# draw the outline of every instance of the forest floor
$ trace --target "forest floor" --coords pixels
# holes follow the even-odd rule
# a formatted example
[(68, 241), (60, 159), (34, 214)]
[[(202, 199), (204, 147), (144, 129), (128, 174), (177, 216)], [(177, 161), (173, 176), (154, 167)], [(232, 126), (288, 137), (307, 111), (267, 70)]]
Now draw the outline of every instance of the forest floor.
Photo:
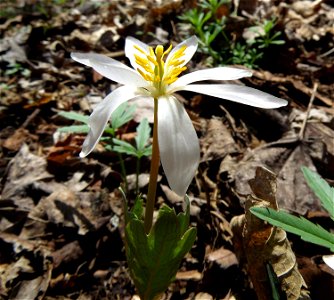
[[(87, 1), (48, 1), (19, 0), (0, 2), (0, 98), (0, 177), (0, 299), (135, 299), (136, 291), (128, 273), (123, 240), (124, 230), (123, 199), (118, 187), (124, 185), (119, 155), (106, 149), (102, 141), (88, 157), (81, 159), (79, 155), (86, 133), (59, 132), (60, 127), (83, 124), (64, 117), (61, 112), (75, 112), (87, 116), (116, 84), (71, 59), (70, 52), (94, 52), (107, 55), (128, 64), (123, 52), (125, 38), (132, 35), (149, 44), (175, 45), (195, 32), (178, 17), (191, 9), (208, 12), (195, 1), (188, 0), (148, 1), (143, 0)], [(230, 45), (216, 40), (211, 47), (217, 52), (222, 51), (218, 62), (253, 68), (253, 76), (236, 82), (258, 89), (287, 100), (288, 106), (275, 110), (265, 110), (186, 92), (179, 95), (193, 122), (201, 144), (201, 164), (188, 192), (191, 204), (191, 225), (197, 228), (197, 239), (191, 251), (184, 259), (175, 280), (164, 295), (165, 299), (257, 299), (250, 276), (250, 269), (258, 267), (249, 264), (235, 236), (239, 233), (244, 238), (242, 229), (232, 228), (230, 220), (245, 213), (245, 201), (252, 192), (249, 183), (259, 166), (267, 168), (276, 174), (278, 207), (319, 224), (329, 230), (334, 230), (334, 224), (306, 184), (301, 169), (303, 165), (318, 172), (329, 184), (334, 185), (334, 6), (332, 1), (241, 1), (226, 1), (217, 8), (211, 18), (224, 19), (220, 29), (230, 41)], [(294, 257), (312, 299), (334, 299), (334, 271), (321, 260), (330, 250), (303, 241), (298, 237), (288, 234)], [(274, 17), (275, 21), (270, 33), (281, 32), (276, 38), (285, 42), (261, 46), (252, 44), (261, 55), (254, 63), (245, 55), (253, 55), (247, 42), (250, 26), (259, 26)], [(133, 143), (139, 121), (146, 117), (152, 125), (152, 103), (138, 103), (131, 121), (117, 130), (118, 138)], [(156, 209), (165, 203), (179, 211), (183, 210), (183, 200), (170, 190), (162, 169), (160, 169)], [(136, 158), (122, 154), (127, 175), (129, 207), (133, 204), (135, 195)], [(188, 65), (187, 72), (217, 64), (203, 47)], [(146, 197), (150, 157), (141, 159), (140, 193)]]

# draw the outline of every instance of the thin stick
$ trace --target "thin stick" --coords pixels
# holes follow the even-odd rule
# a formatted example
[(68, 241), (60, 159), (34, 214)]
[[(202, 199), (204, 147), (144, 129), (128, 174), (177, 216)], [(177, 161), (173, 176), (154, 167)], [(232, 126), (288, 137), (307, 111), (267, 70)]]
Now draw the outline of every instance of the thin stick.
[(310, 111), (313, 104), (318, 86), (318, 83), (315, 83), (313, 89), (309, 104), (308, 105), (305, 118), (304, 119), (298, 137), (299, 140), (303, 140), (305, 132), (307, 121), (309, 117)]

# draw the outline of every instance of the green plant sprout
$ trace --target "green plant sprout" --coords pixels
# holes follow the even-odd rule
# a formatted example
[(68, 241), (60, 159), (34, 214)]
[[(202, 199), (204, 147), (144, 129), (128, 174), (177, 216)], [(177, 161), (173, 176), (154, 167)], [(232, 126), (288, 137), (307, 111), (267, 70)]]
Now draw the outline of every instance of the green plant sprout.
[(227, 2), (225, 1), (217, 1), (203, 0), (199, 3), (202, 9), (195, 8), (188, 11), (178, 18), (183, 21), (188, 22), (192, 25), (194, 33), (199, 37), (199, 41), (200, 51), (205, 54), (210, 56), (216, 64), (222, 64), (222, 59), (221, 54), (213, 48), (212, 44), (217, 38), (220, 33), (223, 37), (226, 42), (228, 40), (224, 32), (226, 20), (225, 16), (220, 19), (216, 17), (216, 12), (220, 5)]
[[(271, 208), (259, 207), (252, 207), (250, 210), (254, 215), (261, 219), (266, 221), (272, 225), (280, 227), (286, 231), (300, 236), (305, 241), (329, 248), (334, 253), (334, 235), (324, 229), (320, 226), (313, 223), (302, 217), (295, 216), (283, 211), (277, 211)], [(305, 167), (301, 167), (307, 183), (320, 200), (324, 208), (329, 214), (332, 220), (334, 220), (334, 189), (316, 173)]]
[[(126, 192), (128, 192), (128, 186), (126, 178), (126, 171), (124, 161), (122, 155), (124, 153), (133, 156), (137, 158), (136, 169), (136, 194), (140, 193), (138, 185), (140, 166), (140, 161), (143, 156), (150, 156), (152, 149), (151, 145), (148, 145), (151, 130), (149, 125), (147, 119), (143, 119), (138, 126), (136, 130), (136, 138), (135, 136), (136, 147), (127, 142), (123, 141), (116, 136), (119, 129), (133, 119), (133, 116), (136, 106), (131, 104), (129, 107), (127, 103), (122, 103), (113, 113), (111, 117), (111, 126), (107, 126), (104, 132), (105, 136), (100, 139), (108, 143), (104, 148), (109, 151), (113, 151), (118, 154), (121, 170), (121, 175), (124, 182)], [(89, 123), (89, 117), (72, 111), (71, 112), (61, 111), (59, 115), (68, 119), (76, 121), (85, 124), (66, 126), (58, 129), (59, 132), (72, 133), (89, 133), (88, 121)]]
[(200, 52), (209, 56), (206, 64), (213, 65), (239, 64), (251, 68), (256, 68), (258, 63), (264, 55), (265, 50), (273, 45), (280, 45), (286, 42), (280, 38), (281, 32), (274, 32), (274, 28), (276, 24), (275, 19), (266, 20), (262, 23), (258, 23), (257, 26), (253, 26), (249, 29), (255, 33), (255, 37), (247, 41), (241, 40), (236, 40), (228, 35), (226, 31), (227, 16), (218, 17), (217, 10), (224, 4), (228, 4), (232, 1), (226, 0), (200, 0), (198, 9), (197, 7), (183, 13), (179, 18), (185, 24), (189, 24), (192, 30), (199, 38)]
[(199, 2), (199, 6), (202, 7), (202, 8), (210, 11), (212, 15), (216, 14), (216, 13), (220, 7), (224, 4), (228, 4), (232, 1), (228, 0), (204, 0)]
[(231, 46), (231, 51), (232, 55), (230, 60), (231, 64), (244, 65), (249, 68), (255, 68), (259, 66), (255, 63), (263, 57), (263, 52), (257, 52), (259, 51), (255, 48), (250, 48), (246, 45), (238, 42)]
[(25, 77), (29, 77), (31, 73), (31, 71), (29, 69), (25, 68), (19, 63), (10, 63), (7, 68), (7, 70), (3, 73), (8, 76), (11, 75), (15, 75), (20, 74)]
[(281, 45), (285, 43), (285, 41), (278, 38), (283, 34), (279, 31), (273, 32), (274, 26), (275, 28), (276, 23), (275, 19), (270, 19), (272, 20), (266, 20), (265, 19), (263, 23), (258, 23), (257, 26), (250, 27), (249, 29), (256, 33), (255, 39), (251, 39), (247, 41), (247, 43), (254, 46), (254, 44), (257, 48), (262, 49), (267, 48), (272, 45)]

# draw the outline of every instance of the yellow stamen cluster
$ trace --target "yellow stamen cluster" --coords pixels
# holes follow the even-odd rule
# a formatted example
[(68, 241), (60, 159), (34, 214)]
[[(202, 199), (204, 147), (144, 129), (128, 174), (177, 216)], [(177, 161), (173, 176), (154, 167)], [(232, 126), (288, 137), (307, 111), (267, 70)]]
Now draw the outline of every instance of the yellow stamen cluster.
[(158, 45), (154, 50), (151, 46), (148, 53), (143, 49), (136, 45), (134, 47), (138, 52), (134, 54), (136, 63), (141, 67), (136, 69), (145, 80), (151, 82), (156, 89), (156, 93), (160, 94), (164, 93), (166, 86), (176, 81), (179, 75), (182, 71), (186, 70), (186, 67), (181, 65), (185, 64), (182, 58), (185, 54), (186, 46), (180, 47), (170, 58), (169, 56), (165, 63), (164, 58), (172, 49), (172, 44), (168, 49), (164, 51), (164, 46)]

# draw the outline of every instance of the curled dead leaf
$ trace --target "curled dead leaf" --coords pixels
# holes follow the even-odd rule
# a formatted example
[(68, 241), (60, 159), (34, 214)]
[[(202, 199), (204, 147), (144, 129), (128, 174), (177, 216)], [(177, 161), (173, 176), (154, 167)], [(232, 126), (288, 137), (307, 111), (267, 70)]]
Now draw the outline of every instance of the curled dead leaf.
[(249, 183), (252, 191), (252, 195), (249, 195), (245, 204), (246, 211), (245, 215), (233, 218), (231, 222), (232, 230), (234, 234), (235, 245), (238, 247), (236, 252), (242, 255), (246, 259), (249, 274), (259, 299), (271, 299), (272, 295), (270, 283), (267, 271), (267, 266), (271, 266), (279, 282), (281, 291), (287, 299), (310, 299), (307, 293), (305, 282), (298, 270), (295, 256), (288, 241), (284, 230), (272, 226), (259, 219), (250, 213), (249, 208), (256, 206), (269, 207), (277, 209), (276, 196), (276, 177), (274, 173), (262, 167), (257, 167), (255, 178), (251, 179)]

